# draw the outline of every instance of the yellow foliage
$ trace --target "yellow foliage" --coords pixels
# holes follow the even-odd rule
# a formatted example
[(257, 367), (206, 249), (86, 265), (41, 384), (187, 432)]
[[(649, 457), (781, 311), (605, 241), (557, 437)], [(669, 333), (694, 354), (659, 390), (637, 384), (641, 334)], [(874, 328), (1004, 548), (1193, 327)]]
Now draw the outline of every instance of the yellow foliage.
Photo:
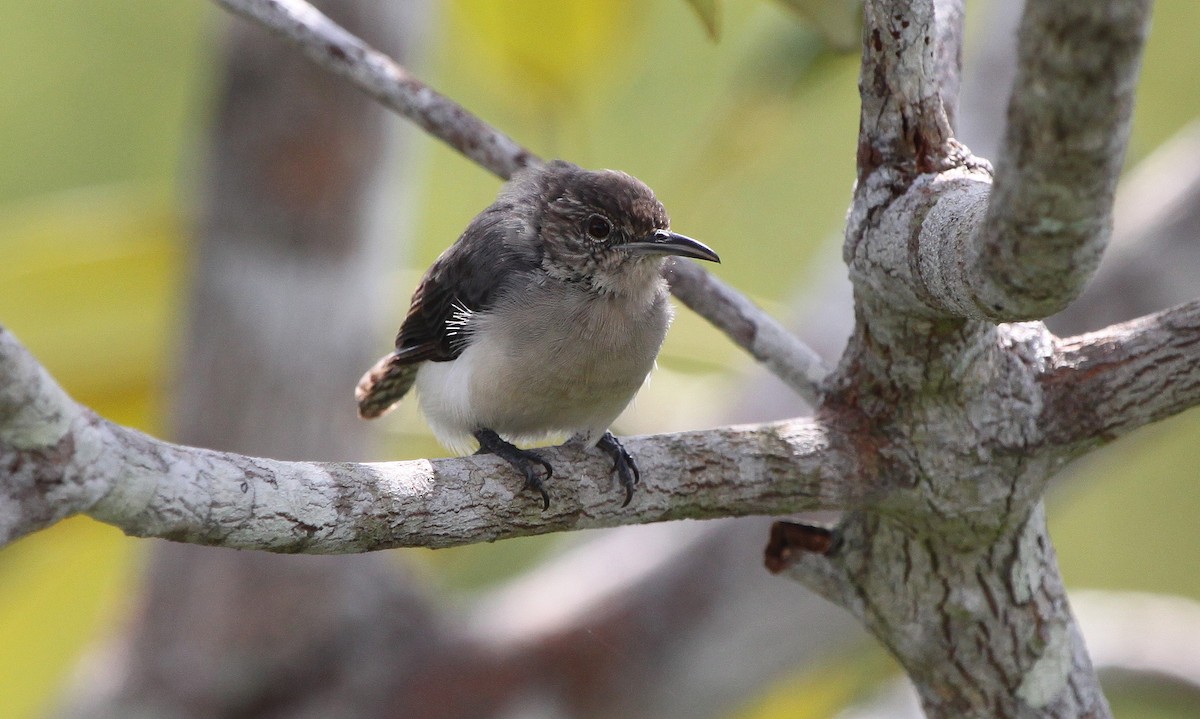
[(490, 0), (455, 0), (452, 4), (452, 22), (470, 32), (470, 38), (460, 41), (463, 48), (475, 48), (484, 58), (489, 77), (501, 81), (505, 88), (530, 94), (516, 101), (553, 102), (574, 87), (601, 81), (624, 37), (636, 23), (633, 18), (636, 5), (630, 0), (610, 0), (606, 2), (562, 2), (558, 0), (528, 0), (501, 3)]
[(107, 187), (65, 193), (33, 200), (0, 213), (0, 321), (30, 348), (68, 392), (107, 417), (150, 431), (155, 423), (149, 413), (152, 398), (166, 375), (171, 329), (176, 318), (181, 282), (178, 220), (166, 201), (126, 188)]
[[(0, 323), (15, 333), (75, 398), (113, 420), (154, 432), (159, 426), (157, 405), (165, 374), (180, 285), (179, 222), (166, 200), (131, 188), (106, 187), (40, 197), (0, 211)], [(48, 697), (55, 696), (77, 662), (81, 652), (103, 632), (115, 632), (121, 601), (127, 597), (138, 543), (124, 538), (119, 531), (85, 518), (73, 518), (5, 548), (0, 558), (0, 717), (38, 717)]]

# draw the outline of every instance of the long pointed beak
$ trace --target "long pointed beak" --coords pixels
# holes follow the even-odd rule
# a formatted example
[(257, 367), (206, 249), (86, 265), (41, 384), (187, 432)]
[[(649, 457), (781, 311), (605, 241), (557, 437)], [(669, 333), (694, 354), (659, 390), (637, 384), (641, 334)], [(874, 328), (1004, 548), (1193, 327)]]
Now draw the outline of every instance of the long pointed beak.
[(631, 252), (641, 254), (655, 254), (680, 256), (720, 263), (720, 258), (713, 250), (698, 241), (686, 236), (659, 229), (646, 238), (625, 244), (624, 248)]

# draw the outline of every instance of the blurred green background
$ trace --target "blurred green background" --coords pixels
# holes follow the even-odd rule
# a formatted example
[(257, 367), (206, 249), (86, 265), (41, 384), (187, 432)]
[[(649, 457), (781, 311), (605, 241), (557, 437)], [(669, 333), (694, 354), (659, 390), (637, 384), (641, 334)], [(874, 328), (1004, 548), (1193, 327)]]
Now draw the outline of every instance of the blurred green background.
[[(725, 1), (716, 43), (683, 0), (502, 4), (480, 0), (437, 3), (427, 59), (412, 69), (546, 158), (559, 155), (589, 167), (620, 167), (648, 181), (673, 214), (675, 228), (718, 247), (724, 260), (717, 273), (784, 317), (788, 301), (835, 256), (851, 189), (857, 120), (857, 55), (829, 55), (815, 33), (775, 1)], [(162, 435), (185, 272), (189, 218), (221, 31), (230, 18), (203, 0), (170, 3), (0, 0), (0, 321), (21, 339), (77, 399), (116, 421)], [(1071, 586), (1170, 592), (1200, 599), (1197, 468), (1199, 417), (1192, 413), (1141, 432), (1087, 459), (1081, 478), (1055, 493), (1050, 514), (1064, 574)], [(0, 551), (0, 718), (23, 719), (45, 711), (89, 643), (114, 631), (133, 594), (143, 543), (87, 519), (72, 519)], [(661, 360), (662, 368), (620, 429), (625, 432), (666, 431), (713, 424), (751, 370), (750, 362), (714, 330), (682, 311)], [(1200, 3), (1170, 0), (1158, 3), (1129, 160), (1134, 162), (1200, 113), (1200, 71), (1195, 42)], [(431, 140), (417, 139), (421, 183), (415, 265), (423, 268), (494, 195), (499, 181)], [(745, 711), (743, 717), (826, 717), (893, 669), (880, 649), (852, 658), (787, 682)], [(438, 562), (451, 584), (477, 584), (480, 552), (491, 567), (516, 542), (446, 554)], [(1141, 717), (1192, 716), (1167, 695), (1114, 695), (1114, 710)], [(415, 417), (401, 416), (394, 437), (411, 439), (425, 431)], [(407, 296), (413, 275), (398, 269), (399, 296)]]

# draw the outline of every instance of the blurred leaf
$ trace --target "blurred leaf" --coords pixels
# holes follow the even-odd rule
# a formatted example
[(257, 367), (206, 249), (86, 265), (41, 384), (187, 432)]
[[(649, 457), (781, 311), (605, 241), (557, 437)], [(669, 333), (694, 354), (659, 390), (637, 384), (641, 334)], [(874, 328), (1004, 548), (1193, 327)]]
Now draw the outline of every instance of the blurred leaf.
[(557, 0), (525, 0), (515, 3), (498, 3), (491, 0), (456, 0), (452, 6), (457, 24), (474, 30), (475, 35), (467, 45), (479, 49), (490, 62), (484, 66), (488, 74), (495, 77), (501, 73), (509, 79), (504, 88), (519, 93), (533, 93), (537, 101), (543, 103), (561, 102), (563, 94), (569, 96), (571, 88), (596, 82), (613, 62), (614, 37), (620, 37), (630, 31), (633, 0), (612, 0), (608, 2), (561, 2)]
[(710, 38), (715, 41), (719, 38), (720, 33), (719, 20), (719, 11), (718, 0), (685, 0), (691, 6), (704, 25)]
[(5, 650), (0, 653), (0, 716), (10, 719), (45, 715), (47, 698), (61, 687), (63, 675), (69, 673), (87, 644), (96, 639), (101, 627), (115, 626), (114, 616), (129, 585), (139, 543), (122, 535), (120, 531), (86, 518), (73, 518), (8, 546), (0, 556), (0, 633)]
[(180, 282), (179, 223), (169, 203), (161, 197), (128, 188), (106, 187), (73, 191), (35, 199), (0, 209), (0, 321), (13, 331), (75, 398), (115, 421), (153, 432), (152, 398), (163, 383)]
[(784, 5), (813, 26), (827, 43), (833, 48), (842, 52), (853, 52), (861, 46), (862, 0), (778, 0)]
[(0, 175), (0, 204), (61, 189), (122, 181), (169, 183), (181, 175), (180, 160), (186, 160), (187, 136), (195, 127), (196, 118), (207, 113), (197, 105), (211, 66), (205, 63), (217, 36), (210, 20), (221, 15), (211, 2), (147, 3), (143, 0), (24, 2), (0, 2), (0, 137), (4, 137)]
[(858, 650), (832, 656), (825, 661), (809, 667), (806, 671), (794, 672), (782, 678), (763, 695), (733, 715), (733, 719), (823, 719), (836, 715), (856, 700), (877, 690), (884, 682), (891, 681), (899, 672), (899, 665), (878, 645), (867, 645)]

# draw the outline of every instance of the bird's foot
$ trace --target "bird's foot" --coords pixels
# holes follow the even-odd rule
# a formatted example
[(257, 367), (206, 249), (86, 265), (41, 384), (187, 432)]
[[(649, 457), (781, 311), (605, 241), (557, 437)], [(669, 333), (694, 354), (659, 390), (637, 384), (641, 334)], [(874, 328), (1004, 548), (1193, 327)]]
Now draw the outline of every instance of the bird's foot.
[(614, 464), (611, 472), (615, 472), (621, 485), (625, 491), (625, 499), (621, 507), (626, 507), (630, 503), (636, 486), (640, 481), (640, 472), (632, 457), (614, 435), (610, 432), (606, 432), (595, 445), (612, 459)]
[[(553, 471), (552, 466), (536, 452), (521, 449), (506, 441), (492, 430), (484, 429), (473, 433), (481, 445), (476, 454), (493, 454), (505, 460), (526, 478), (523, 490), (528, 489), (538, 492), (542, 498), (544, 511), (549, 508), (549, 497), (543, 483), (551, 478)], [(536, 465), (540, 465), (545, 471), (544, 477), (539, 474)]]

